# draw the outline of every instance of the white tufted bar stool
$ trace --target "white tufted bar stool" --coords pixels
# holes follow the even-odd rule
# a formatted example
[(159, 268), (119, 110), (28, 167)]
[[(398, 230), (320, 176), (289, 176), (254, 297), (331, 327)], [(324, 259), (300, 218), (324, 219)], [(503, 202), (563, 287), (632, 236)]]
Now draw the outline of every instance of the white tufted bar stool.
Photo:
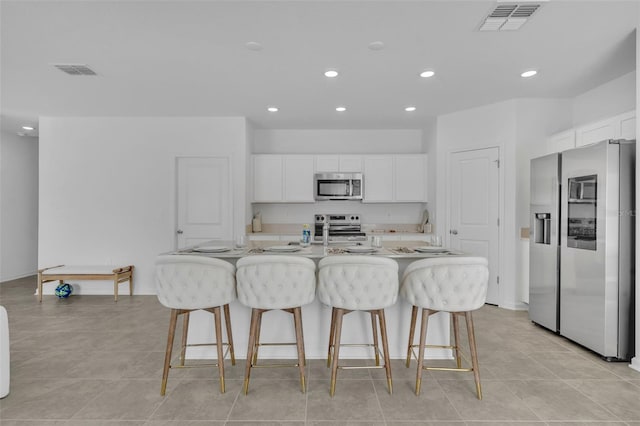
[[(347, 369), (351, 367), (342, 367), (338, 365), (343, 316), (353, 311), (367, 311), (371, 313), (374, 340), (372, 345), (363, 346), (373, 346), (376, 358), (376, 366), (368, 368), (385, 368), (389, 392), (392, 393), (392, 379), (384, 308), (391, 306), (396, 302), (398, 293), (398, 263), (392, 259), (380, 257), (343, 255), (326, 257), (319, 262), (318, 283), (318, 297), (321, 302), (332, 308), (328, 355), (328, 362), (331, 366), (332, 370), (330, 386), (330, 396), (334, 396), (338, 369)], [(379, 365), (378, 333), (376, 329), (376, 316), (379, 322), (384, 361), (384, 367)]]
[[(214, 317), (216, 340), (214, 344), (217, 348), (217, 364), (200, 364), (196, 366), (217, 366), (219, 371), (220, 389), (221, 393), (225, 393), (224, 370), (224, 359), (226, 355), (223, 351), (223, 346), (227, 345), (227, 350), (230, 354), (232, 365), (235, 365), (235, 359), (229, 309), (229, 303), (236, 299), (235, 276), (235, 267), (230, 263), (217, 259), (199, 256), (181, 255), (161, 255), (156, 259), (156, 283), (157, 297), (161, 304), (171, 309), (171, 315), (163, 373), (161, 388), (161, 395), (165, 394), (169, 371), (170, 368), (190, 367), (185, 365), (185, 354), (187, 346), (200, 346), (208, 344), (187, 345), (189, 317), (190, 312), (196, 310), (202, 310), (212, 313)], [(171, 366), (171, 357), (177, 321), (180, 315), (184, 314), (180, 366)], [(221, 323), (221, 306), (224, 311), (228, 343), (223, 343)]]
[[(311, 303), (315, 299), (316, 279), (316, 265), (311, 259), (301, 257), (278, 255), (261, 255), (244, 257), (238, 260), (236, 276), (237, 282), (238, 300), (244, 305), (252, 309), (244, 384), (244, 394), (248, 394), (251, 369), (255, 367), (269, 367), (294, 366), (299, 368), (301, 388), (302, 393), (306, 391), (305, 378), (305, 365), (304, 342), (301, 310), (301, 306)], [(297, 364), (258, 364), (258, 346), (285, 345), (290, 343), (260, 343), (260, 331), (263, 313), (271, 310), (282, 310), (293, 315), (296, 338), (296, 343), (298, 358)]]
[[(486, 298), (489, 272), (486, 259), (481, 257), (453, 257), (449, 258), (425, 259), (411, 263), (404, 272), (400, 295), (413, 306), (412, 311), (406, 364), (409, 368), (413, 348), (417, 346), (419, 350), (417, 356), (416, 395), (420, 394), (422, 375), (423, 370), (473, 371), (478, 399), (482, 399), (482, 395), (472, 313), (484, 305)], [(429, 316), (438, 312), (449, 312), (452, 319), (455, 345), (426, 345), (426, 335)], [(424, 366), (424, 347), (433, 347), (455, 349), (457, 368), (433, 367)], [(459, 343), (458, 316), (465, 316), (471, 356), (472, 368), (462, 368), (461, 353)], [(413, 344), (418, 308), (422, 308), (422, 315), (419, 346)]]

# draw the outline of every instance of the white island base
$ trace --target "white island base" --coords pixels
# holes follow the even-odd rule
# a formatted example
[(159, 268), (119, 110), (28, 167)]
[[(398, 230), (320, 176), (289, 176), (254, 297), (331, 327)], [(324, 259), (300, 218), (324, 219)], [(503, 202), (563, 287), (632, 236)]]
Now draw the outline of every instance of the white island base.
[[(326, 359), (327, 354), (331, 316), (331, 308), (316, 300), (312, 303), (302, 307), (303, 326), (306, 357), (310, 359)], [(400, 299), (395, 305), (385, 310), (390, 357), (394, 359), (405, 359), (407, 348), (411, 311), (411, 305)], [(260, 339), (261, 343), (280, 342), (296, 342), (292, 315), (281, 310), (267, 311), (263, 316)], [(344, 317), (341, 340), (342, 344), (361, 343), (369, 344), (373, 342), (371, 319), (369, 312), (355, 311)], [(251, 310), (236, 301), (230, 304), (230, 309), (235, 355), (237, 359), (246, 359)], [(210, 343), (214, 341), (214, 328), (213, 315), (202, 310), (190, 313), (189, 343)], [(449, 313), (439, 313), (429, 317), (427, 344), (442, 345), (449, 345)], [(284, 359), (297, 359), (296, 346), (264, 346), (259, 349), (259, 358)], [(340, 358), (374, 359), (373, 348), (357, 347), (340, 347)], [(186, 359), (216, 359), (216, 346), (196, 346), (187, 348)], [(425, 355), (426, 359), (452, 359), (452, 350), (439, 348), (428, 348)], [(418, 343), (420, 317), (419, 313), (416, 330), (415, 343)]]
[[(331, 313), (331, 308), (316, 300), (312, 303), (302, 307), (303, 328), (306, 357), (310, 359), (325, 359), (327, 354)], [(399, 297), (396, 304), (385, 310), (390, 357), (394, 359), (406, 359), (411, 312), (411, 305)], [(260, 343), (285, 342), (295, 342), (293, 316), (285, 312), (275, 310), (264, 313), (260, 338)], [(370, 316), (369, 312), (355, 311), (344, 317), (341, 340), (342, 344), (369, 344), (373, 342)], [(235, 353), (236, 358), (245, 359), (247, 351), (251, 310), (236, 301), (230, 304), (230, 311)], [(203, 311), (191, 312), (188, 344), (212, 343), (215, 337), (213, 315)], [(450, 321), (448, 313), (439, 313), (429, 317), (427, 340), (428, 345), (450, 345)], [(293, 359), (297, 358), (295, 345), (290, 346), (266, 346), (259, 349), (259, 358), (282, 358)], [(373, 359), (375, 355), (372, 348), (360, 347), (340, 347), (340, 358)], [(216, 359), (216, 346), (196, 346), (187, 348), (186, 359)], [(452, 350), (443, 348), (426, 348), (425, 359), (453, 359)], [(400, 279), (408, 265), (419, 258), (413, 257), (389, 256), (398, 261)], [(419, 312), (416, 326), (415, 345), (419, 342), (420, 314)], [(225, 259), (235, 264), (235, 259)]]

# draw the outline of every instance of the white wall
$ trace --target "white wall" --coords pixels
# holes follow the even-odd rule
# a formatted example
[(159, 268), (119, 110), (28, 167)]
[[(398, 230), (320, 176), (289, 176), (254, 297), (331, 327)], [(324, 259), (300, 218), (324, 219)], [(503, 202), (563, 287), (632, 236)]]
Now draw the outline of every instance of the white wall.
[[(533, 156), (542, 155), (545, 149), (545, 137), (548, 131), (554, 132), (570, 121), (570, 109), (568, 100), (542, 99), (516, 99), (445, 115), (438, 118), (437, 165), (437, 182), (447, 182), (449, 157), (452, 152), (493, 147), (499, 147), (501, 164), (500, 175), (501, 186), (500, 197), (501, 227), (500, 246), (500, 307), (521, 309), (526, 307), (522, 304), (521, 276), (520, 271), (522, 264), (520, 253), (519, 232), (521, 227), (528, 227), (528, 198), (529, 174), (528, 160)], [(436, 222), (436, 232), (447, 237), (447, 194), (444, 185), (438, 185), (436, 200), (437, 216), (441, 219)]]
[[(515, 236), (515, 175), (516, 107), (516, 102), (511, 100), (438, 117), (437, 134), (437, 176), (438, 182), (446, 182), (449, 174), (449, 158), (452, 152), (493, 147), (499, 147), (501, 164), (500, 175), (501, 184), (500, 201), (500, 210), (502, 218), (500, 252), (501, 265), (499, 274), (501, 282), (499, 306), (513, 307), (515, 300), (515, 263), (516, 263), (514, 242)], [(448, 240), (447, 210), (448, 196), (444, 185), (439, 183), (436, 200), (437, 219), (435, 232), (442, 235)]]
[(633, 71), (584, 93), (574, 98), (573, 103), (573, 126), (575, 127), (633, 110), (636, 108), (636, 72)]
[(37, 273), (38, 245), (38, 138), (22, 137), (12, 133), (2, 131), (0, 138), (0, 281), (5, 281)]
[[(176, 197), (175, 160), (177, 156), (231, 156), (234, 212), (234, 234), (244, 231), (246, 212), (246, 123), (244, 118), (179, 118), (45, 117), (40, 119), (40, 206), (39, 265), (43, 267), (59, 264), (132, 264), (136, 267), (134, 283), (135, 294), (155, 294), (154, 263), (157, 254), (175, 249)], [(77, 287), (78, 293), (112, 294), (112, 286), (91, 282)]]

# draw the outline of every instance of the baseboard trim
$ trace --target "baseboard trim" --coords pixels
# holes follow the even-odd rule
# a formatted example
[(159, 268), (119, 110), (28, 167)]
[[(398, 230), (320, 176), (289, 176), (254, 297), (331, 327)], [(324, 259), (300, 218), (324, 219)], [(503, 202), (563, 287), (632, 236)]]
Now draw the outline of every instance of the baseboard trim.
[(638, 356), (634, 356), (636, 357), (632, 358), (631, 362), (629, 365), (629, 367), (635, 370), (640, 372), (640, 357)]
[(35, 271), (10, 277), (4, 277), (0, 278), (0, 284), (6, 282), (24, 278), (37, 275), (37, 270)]
[(509, 310), (524, 311), (528, 311), (528, 304), (527, 304), (523, 302), (518, 302), (516, 303), (504, 303), (499, 305), (500, 308), (508, 309)]

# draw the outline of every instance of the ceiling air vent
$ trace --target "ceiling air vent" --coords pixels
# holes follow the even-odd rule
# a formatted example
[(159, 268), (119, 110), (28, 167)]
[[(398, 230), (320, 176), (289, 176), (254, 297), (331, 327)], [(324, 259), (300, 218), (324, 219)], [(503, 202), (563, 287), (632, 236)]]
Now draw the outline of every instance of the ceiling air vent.
[(478, 31), (508, 31), (519, 30), (542, 5), (538, 3), (525, 3), (521, 4), (515, 3), (500, 4), (495, 7), (482, 22)]
[(96, 72), (91, 69), (85, 64), (52, 64), (57, 68), (66, 73), (70, 75), (97, 75)]

